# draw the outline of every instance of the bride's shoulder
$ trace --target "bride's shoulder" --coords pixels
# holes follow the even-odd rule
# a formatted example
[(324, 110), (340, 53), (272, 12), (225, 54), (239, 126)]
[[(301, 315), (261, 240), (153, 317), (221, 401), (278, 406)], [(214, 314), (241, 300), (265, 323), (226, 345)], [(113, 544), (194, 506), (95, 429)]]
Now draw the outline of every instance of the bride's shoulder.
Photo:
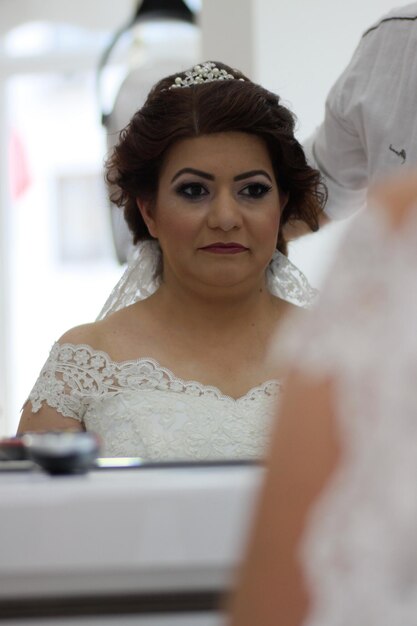
[(100, 342), (100, 322), (95, 322), (77, 326), (72, 328), (67, 331), (59, 338), (57, 343), (61, 345), (69, 344), (76, 345), (87, 345), (95, 349), (101, 349)]
[(134, 304), (118, 311), (101, 320), (90, 323), (80, 325), (72, 328), (65, 332), (59, 339), (57, 343), (61, 345), (67, 344), (88, 346), (94, 350), (106, 352), (109, 356), (113, 357), (114, 347), (116, 344), (118, 348), (117, 353), (123, 353), (123, 347), (124, 343), (129, 344), (129, 328), (136, 322), (135, 327), (137, 332), (140, 326), (140, 318), (133, 310)]

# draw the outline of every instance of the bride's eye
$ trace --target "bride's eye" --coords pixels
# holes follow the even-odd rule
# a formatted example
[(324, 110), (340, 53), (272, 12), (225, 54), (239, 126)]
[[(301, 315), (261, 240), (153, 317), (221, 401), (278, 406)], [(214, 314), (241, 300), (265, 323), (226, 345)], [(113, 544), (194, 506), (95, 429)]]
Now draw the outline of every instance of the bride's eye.
[(176, 189), (176, 193), (187, 198), (192, 199), (199, 199), (204, 196), (208, 194), (207, 190), (202, 184), (195, 182), (191, 183), (183, 183), (179, 185)]
[(256, 199), (259, 198), (263, 198), (272, 188), (272, 186), (262, 183), (258, 182), (254, 182), (247, 185), (242, 189), (240, 193), (245, 196)]

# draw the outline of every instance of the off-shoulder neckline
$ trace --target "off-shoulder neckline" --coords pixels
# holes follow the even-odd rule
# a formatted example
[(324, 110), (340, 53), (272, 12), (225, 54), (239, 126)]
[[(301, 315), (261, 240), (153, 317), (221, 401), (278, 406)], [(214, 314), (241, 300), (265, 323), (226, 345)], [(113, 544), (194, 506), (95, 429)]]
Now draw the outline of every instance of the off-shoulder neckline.
[(129, 359), (121, 361), (115, 361), (106, 351), (97, 349), (86, 343), (75, 343), (67, 342), (61, 343), (57, 340), (52, 347), (51, 352), (55, 349), (61, 350), (67, 348), (79, 350), (86, 350), (92, 356), (96, 356), (104, 358), (107, 363), (119, 369), (140, 364), (149, 363), (157, 370), (165, 374), (171, 383), (182, 385), (186, 389), (197, 388), (201, 390), (203, 395), (214, 395), (217, 399), (225, 401), (231, 401), (236, 403), (245, 401), (256, 395), (264, 394), (270, 385), (279, 390), (282, 384), (279, 379), (269, 379), (262, 383), (251, 387), (247, 392), (236, 398), (223, 392), (219, 387), (205, 384), (193, 379), (184, 379), (178, 376), (169, 368), (164, 366), (155, 358), (148, 356), (140, 357), (136, 359)]

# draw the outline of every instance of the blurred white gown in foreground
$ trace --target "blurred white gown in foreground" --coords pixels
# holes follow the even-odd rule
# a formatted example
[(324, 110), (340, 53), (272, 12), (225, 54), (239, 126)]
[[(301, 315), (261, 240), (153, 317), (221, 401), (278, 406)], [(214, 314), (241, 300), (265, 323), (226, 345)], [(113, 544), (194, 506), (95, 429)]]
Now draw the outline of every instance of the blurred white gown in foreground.
[(394, 232), (388, 224), (385, 212), (373, 209), (359, 216), (345, 239), (318, 308), (296, 330), (290, 352), (294, 366), (312, 377), (329, 377), (335, 382), (335, 414), (341, 442), (341, 460), (328, 486), (314, 508), (302, 547), (302, 560), (314, 602), (305, 626), (401, 626), (417, 625), (417, 234), (417, 210), (411, 210), (403, 224)]

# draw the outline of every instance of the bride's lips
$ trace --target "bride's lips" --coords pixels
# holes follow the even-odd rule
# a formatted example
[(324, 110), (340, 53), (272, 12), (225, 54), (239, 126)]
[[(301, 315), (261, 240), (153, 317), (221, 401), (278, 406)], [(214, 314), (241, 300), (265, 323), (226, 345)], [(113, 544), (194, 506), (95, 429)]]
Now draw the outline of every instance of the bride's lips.
[(210, 253), (219, 254), (236, 254), (244, 252), (248, 250), (248, 248), (238, 243), (232, 242), (226, 243), (220, 242), (216, 242), (200, 248), (202, 250)]

